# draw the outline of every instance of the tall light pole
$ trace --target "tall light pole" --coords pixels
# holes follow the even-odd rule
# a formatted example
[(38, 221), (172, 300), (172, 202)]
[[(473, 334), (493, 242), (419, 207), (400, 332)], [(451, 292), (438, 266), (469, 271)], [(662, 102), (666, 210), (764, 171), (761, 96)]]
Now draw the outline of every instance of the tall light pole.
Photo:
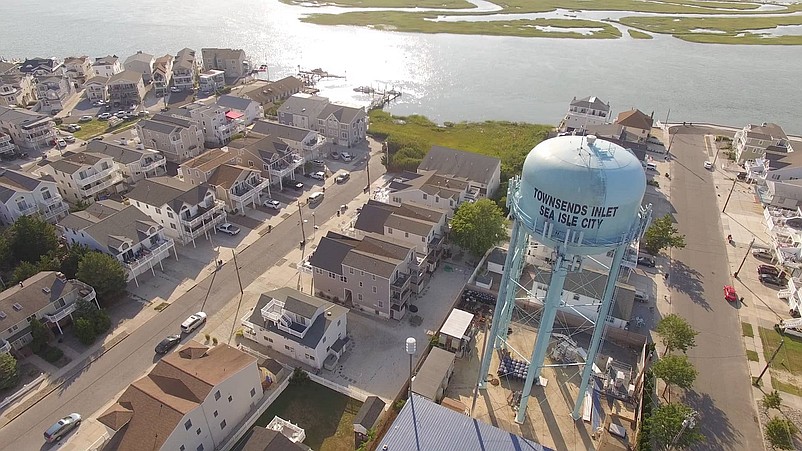
[(733, 276), (737, 279), (738, 275), (744, 264), (747, 257), (751, 251), (752, 248), (755, 242), (755, 238), (753, 237), (743, 258), (741, 263), (738, 268), (735, 272)]
[(696, 411), (691, 411), (685, 418), (682, 422), (682, 427), (675, 437), (673, 438), (671, 443), (669, 446), (669, 450), (674, 449), (677, 443), (681, 437), (684, 432), (689, 428), (693, 428), (696, 426), (696, 422), (698, 414)]
[(409, 399), (411, 399), (412, 391), (413, 364), (413, 357), (416, 352), (416, 340), (413, 336), (406, 339), (405, 349), (409, 357)]
[(302, 214), (302, 207), (300, 199), (298, 202), (299, 222), (300, 227), (302, 232), (302, 236), (301, 247), (305, 246), (306, 240), (305, 231), (303, 226), (304, 222)]

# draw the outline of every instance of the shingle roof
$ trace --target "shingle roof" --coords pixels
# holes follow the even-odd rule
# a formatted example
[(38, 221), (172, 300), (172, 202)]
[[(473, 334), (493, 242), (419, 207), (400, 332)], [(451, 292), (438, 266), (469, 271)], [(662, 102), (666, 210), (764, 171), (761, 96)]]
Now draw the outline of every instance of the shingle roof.
[(254, 101), (248, 98), (239, 97), (231, 95), (222, 95), (217, 99), (216, 104), (223, 107), (228, 108), (236, 109), (241, 111), (245, 111)]
[(140, 51), (130, 56), (125, 60), (124, 65), (126, 65), (132, 62), (140, 62), (144, 63), (149, 64), (154, 60), (154, 56)]
[(126, 194), (129, 198), (143, 203), (157, 207), (168, 205), (176, 212), (180, 212), (181, 206), (185, 203), (189, 205), (196, 205), (203, 201), (210, 189), (207, 185), (192, 185), (171, 177), (153, 177), (141, 181), (137, 183), (134, 189)]
[(68, 174), (72, 174), (85, 167), (94, 165), (102, 159), (109, 157), (106, 155), (92, 152), (87, 150), (88, 151), (78, 152), (68, 151), (64, 153), (61, 159), (49, 161), (48, 165), (54, 169)]
[(34, 190), (40, 185), (41, 180), (35, 177), (30, 174), (8, 169), (2, 169), (0, 172), (0, 201), (5, 202), (11, 197), (18, 192), (23, 191), (29, 192)]
[(195, 51), (188, 48), (184, 48), (178, 52), (175, 58), (174, 65), (174, 70), (178, 68), (190, 70), (194, 69), (196, 60)]
[(324, 108), (318, 116), (319, 119), (326, 119), (333, 115), (340, 124), (349, 124), (360, 117), (366, 116), (365, 110), (361, 108), (350, 107), (331, 103)]
[(140, 161), (145, 154), (158, 155), (158, 152), (141, 150), (115, 143), (106, 141), (90, 140), (86, 146), (86, 151), (102, 154), (110, 157), (116, 162), (124, 164), (128, 164)]
[(0, 106), (0, 122), (7, 122), (16, 124), (20, 126), (31, 126), (52, 120), (50, 117), (33, 112), (26, 109), (18, 108), (13, 108), (4, 106)]
[(282, 99), (287, 97), (302, 90), (304, 86), (303, 82), (299, 79), (293, 76), (289, 76), (276, 81), (257, 83), (245, 86), (239, 93), (248, 97), (261, 104), (265, 104), (271, 102), (276, 98)]
[(99, 84), (104, 86), (108, 83), (109, 79), (109, 77), (102, 76), (98, 75), (96, 75), (91, 78), (85, 82), (84, 86), (91, 84)]
[(578, 99), (574, 98), (570, 105), (581, 108), (588, 108), (603, 111), (609, 111), (610, 108), (608, 103), (606, 103), (595, 96), (590, 96)]
[(393, 229), (411, 233), (421, 236), (425, 236), (429, 234), (436, 223), (427, 219), (423, 219), (401, 207), (382, 203), (377, 201), (370, 201), (363, 206), (354, 225), (355, 229), (373, 233), (384, 234), (384, 230), (385, 226)]
[(116, 56), (108, 55), (104, 57), (95, 58), (95, 63), (94, 61), (93, 66), (98, 66), (113, 65), (120, 59)]
[(262, 427), (256, 426), (246, 433), (243, 438), (246, 442), (240, 449), (240, 451), (301, 451), (306, 449), (300, 445), (294, 443), (288, 438), (283, 435), (279, 432), (274, 430), (269, 430)]
[(412, 391), (431, 400), (437, 401), (438, 390), (442, 387), (443, 380), (448, 376), (448, 372), (455, 360), (455, 354), (437, 347), (433, 347), (427, 357), (423, 364), (415, 375), (412, 382)]
[(218, 166), (207, 180), (207, 183), (212, 186), (218, 186), (226, 190), (230, 189), (241, 177), (244, 173), (259, 172), (258, 170), (232, 164), (225, 163)]
[(376, 396), (369, 396), (365, 401), (355, 417), (354, 416), (353, 424), (362, 426), (367, 430), (371, 429), (376, 423), (376, 422), (383, 411), (386, 403)]
[(286, 139), (297, 142), (301, 142), (313, 131), (306, 129), (262, 120), (258, 120), (253, 123), (252, 131), (264, 135), (269, 135), (275, 137), (275, 138)]
[(449, 409), (419, 396), (413, 394), (404, 406), (376, 448), (380, 450), (386, 446), (389, 451), (422, 451), (445, 450), (476, 451), (554, 451), (534, 442)]
[(211, 170), (222, 164), (229, 162), (235, 158), (235, 154), (230, 152), (227, 149), (221, 148), (211, 149), (199, 155), (184, 162), (180, 166), (181, 168), (194, 169), (198, 169), (204, 172)]
[(59, 65), (59, 62), (54, 58), (31, 58), (27, 59), (20, 65), (18, 70), (23, 73), (31, 73), (40, 68), (43, 68), (51, 71)]
[(58, 226), (82, 232), (88, 235), (114, 255), (118, 254), (123, 243), (128, 242), (131, 246), (144, 240), (150, 235), (149, 231), (162, 229), (162, 226), (157, 223), (134, 206), (127, 206), (112, 200), (103, 200), (94, 203), (85, 210), (72, 213), (59, 222)]
[(125, 81), (133, 83), (137, 83), (142, 80), (142, 73), (130, 70), (124, 70), (111, 76), (108, 81), (108, 84), (114, 83), (118, 81)]
[(500, 168), (500, 162), (498, 158), (486, 156), (477, 153), (437, 146), (432, 146), (427, 154), (419, 165), (417, 170), (434, 170), (439, 174), (463, 179), (488, 185), (497, 168)]
[(288, 98), (281, 106), (278, 111), (281, 113), (287, 113), (297, 115), (308, 116), (317, 119), (323, 110), (329, 103), (329, 99), (321, 96), (298, 93)]
[[(7, 329), (46, 307), (60, 298), (74, 291), (79, 291), (87, 288), (84, 284), (72, 279), (64, 281), (58, 278), (55, 271), (42, 271), (30, 277), (19, 284), (12, 285), (4, 291), (0, 292), (0, 311), (5, 313), (6, 317), (0, 320), (0, 328)], [(21, 305), (22, 309), (18, 310), (12, 307), (16, 303)], [(44, 289), (50, 290), (45, 293)]]
[(327, 235), (321, 238), (315, 251), (309, 258), (309, 263), (314, 267), (319, 268), (342, 276), (342, 263), (349, 251), (358, 244), (358, 240), (331, 232), (330, 231)]
[(653, 118), (637, 109), (633, 109), (619, 113), (615, 121), (615, 123), (628, 127), (644, 130), (651, 130), (653, 123)]

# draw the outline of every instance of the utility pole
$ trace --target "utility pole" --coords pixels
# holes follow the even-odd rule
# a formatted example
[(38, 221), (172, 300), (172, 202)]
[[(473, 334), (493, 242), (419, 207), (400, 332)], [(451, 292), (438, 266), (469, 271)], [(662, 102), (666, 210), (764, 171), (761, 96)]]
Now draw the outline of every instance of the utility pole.
[[(483, 325), (484, 336), (482, 348), (482, 354), (480, 358), (480, 367), (479, 371), (482, 372), (481, 363), (484, 359), (484, 354), (486, 351), (487, 337), (488, 333), (487, 328), (487, 324), (493, 316), (489, 314), (489, 317), (485, 317), (481, 318)], [(470, 411), (470, 415), (472, 416), (477, 400), (479, 387), (479, 383), (482, 377), (486, 375), (480, 374), (476, 384), (474, 388), (473, 398), (471, 407)]]
[(366, 162), (367, 182), (365, 189), (365, 192), (370, 192), (371, 181), (369, 168), (370, 166), (370, 149), (368, 146), (368, 151), (366, 156), (365, 158)]
[(303, 225), (302, 208), (301, 202), (299, 199), (298, 204), (299, 220), (299, 224), (302, 232), (302, 236), (301, 247), (305, 246), (306, 239), (305, 232)]
[(733, 192), (736, 184), (737, 182), (737, 178), (734, 178), (733, 180), (733, 184), (725, 202), (725, 204), (722, 210), (722, 213), (725, 212), (727, 206)]
[(232, 323), (232, 327), (228, 341), (230, 343), (234, 333), (234, 329), (236, 326), (239, 313), (244, 294), (236, 258), (236, 253), (232, 248), (233, 261), (240, 290), (240, 295), (234, 319)]
[(753, 384), (758, 387), (763, 376), (777, 355), (784, 344), (784, 337), (780, 342), (776, 350), (775, 350), (758, 377)]
[(734, 276), (737, 280), (738, 276), (738, 275), (744, 264), (754, 244), (755, 240), (755, 238), (753, 237), (743, 258), (738, 268), (739, 269), (735, 271)]

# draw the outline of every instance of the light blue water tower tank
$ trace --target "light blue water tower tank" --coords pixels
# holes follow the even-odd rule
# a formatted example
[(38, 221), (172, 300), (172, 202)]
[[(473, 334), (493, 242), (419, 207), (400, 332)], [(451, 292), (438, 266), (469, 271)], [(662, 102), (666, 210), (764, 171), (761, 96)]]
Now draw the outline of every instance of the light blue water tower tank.
[(601, 254), (630, 241), (637, 235), (637, 225), (646, 186), (646, 176), (640, 161), (631, 153), (622, 147), (592, 136), (561, 136), (543, 141), (529, 153), (524, 163), (518, 193), (510, 204), (515, 216), (537, 241), (554, 248), (561, 247), (566, 254), (583, 255)]

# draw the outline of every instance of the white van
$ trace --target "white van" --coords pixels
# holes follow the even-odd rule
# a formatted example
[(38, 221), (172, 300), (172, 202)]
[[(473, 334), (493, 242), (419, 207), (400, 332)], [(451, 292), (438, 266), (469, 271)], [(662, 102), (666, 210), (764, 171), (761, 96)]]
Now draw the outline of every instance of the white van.
[(308, 203), (310, 204), (314, 204), (322, 201), (324, 197), (324, 193), (320, 192), (313, 192), (308, 198)]
[(645, 166), (647, 170), (657, 171), (657, 167), (655, 163), (646, 163), (646, 166)]

